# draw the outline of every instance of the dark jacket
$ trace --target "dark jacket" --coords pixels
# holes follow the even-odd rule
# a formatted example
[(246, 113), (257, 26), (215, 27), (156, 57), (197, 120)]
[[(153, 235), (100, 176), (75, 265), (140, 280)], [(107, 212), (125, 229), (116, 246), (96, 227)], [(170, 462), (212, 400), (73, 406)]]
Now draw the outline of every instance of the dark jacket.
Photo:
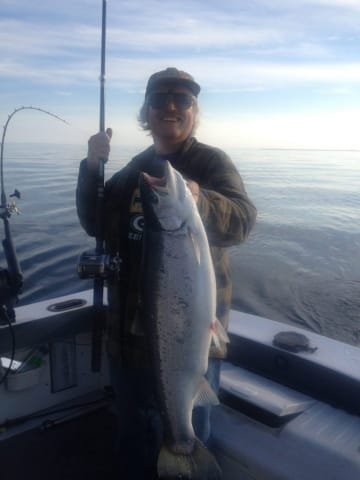
[[(137, 192), (139, 173), (143, 171), (152, 174), (151, 166), (155, 157), (155, 147), (151, 147), (135, 157), (105, 184), (102, 235), (105, 242), (106, 252), (111, 255), (118, 254), (123, 261), (121, 271), (120, 279), (108, 279), (109, 304), (107, 328), (107, 341), (109, 353), (121, 357), (124, 364), (135, 366), (143, 366), (148, 362), (146, 340), (142, 333), (134, 331), (135, 320), (138, 314), (138, 288), (141, 254), (141, 234), (136, 228), (141, 217), (141, 200)], [(256, 209), (247, 196), (242, 180), (235, 166), (224, 152), (216, 148), (198, 142), (195, 138), (191, 138), (185, 144), (179, 156), (170, 162), (185, 177), (197, 182), (201, 188), (198, 206), (208, 237), (215, 269), (217, 288), (217, 317), (227, 330), (231, 301), (231, 283), (229, 261), (226, 247), (238, 244), (245, 240), (254, 224), (256, 216)], [(77, 207), (81, 224), (89, 235), (96, 236), (96, 177), (88, 172), (86, 161), (82, 161), (80, 168), (77, 192)], [(227, 348), (223, 344), (220, 349), (211, 351), (212, 356), (225, 357)]]

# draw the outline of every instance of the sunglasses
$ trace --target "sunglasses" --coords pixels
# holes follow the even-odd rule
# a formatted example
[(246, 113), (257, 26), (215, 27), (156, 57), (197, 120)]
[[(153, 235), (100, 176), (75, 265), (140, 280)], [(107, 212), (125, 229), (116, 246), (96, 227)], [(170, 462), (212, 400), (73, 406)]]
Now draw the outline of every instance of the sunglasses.
[(174, 92), (171, 93), (167, 92), (154, 92), (149, 95), (148, 101), (150, 105), (153, 109), (166, 109), (171, 101), (177, 109), (181, 110), (185, 110), (191, 107), (194, 103), (194, 97), (191, 95), (186, 93)]

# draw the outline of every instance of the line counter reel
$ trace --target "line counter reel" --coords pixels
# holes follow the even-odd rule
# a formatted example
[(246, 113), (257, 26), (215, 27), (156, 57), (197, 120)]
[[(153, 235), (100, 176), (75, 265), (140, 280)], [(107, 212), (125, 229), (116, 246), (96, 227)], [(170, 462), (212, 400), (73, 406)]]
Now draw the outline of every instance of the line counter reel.
[(119, 278), (121, 263), (121, 259), (117, 256), (112, 256), (105, 254), (99, 254), (94, 250), (86, 251), (80, 255), (77, 269), (79, 277), (82, 279), (92, 279), (97, 278), (106, 279), (110, 277), (113, 278)]

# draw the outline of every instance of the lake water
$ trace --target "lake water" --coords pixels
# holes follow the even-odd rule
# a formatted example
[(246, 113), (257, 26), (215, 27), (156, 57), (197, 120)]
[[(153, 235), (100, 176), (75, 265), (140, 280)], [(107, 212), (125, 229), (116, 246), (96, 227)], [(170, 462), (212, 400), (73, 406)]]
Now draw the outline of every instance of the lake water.
[[(240, 310), (298, 326), (360, 346), (360, 171), (359, 164), (360, 152), (345, 151), (249, 150), (228, 150), (243, 178), (248, 192), (258, 209), (257, 225), (246, 243), (230, 249), (233, 280), (233, 306)], [(9, 144), (5, 146), (4, 162), (5, 188), (7, 198), (17, 188), (21, 193), (21, 199), (16, 201), (22, 215), (12, 215), (10, 221), (11, 229), (24, 276), (24, 288), (19, 300), (21, 305), (92, 287), (91, 282), (78, 279), (76, 272), (77, 257), (82, 251), (94, 247), (94, 239), (88, 238), (79, 225), (75, 208), (75, 190), (79, 160), (86, 154), (84, 146)], [(110, 161), (106, 168), (106, 177), (119, 169), (137, 150), (122, 150), (113, 146)], [(2, 251), (1, 266), (6, 267)]]

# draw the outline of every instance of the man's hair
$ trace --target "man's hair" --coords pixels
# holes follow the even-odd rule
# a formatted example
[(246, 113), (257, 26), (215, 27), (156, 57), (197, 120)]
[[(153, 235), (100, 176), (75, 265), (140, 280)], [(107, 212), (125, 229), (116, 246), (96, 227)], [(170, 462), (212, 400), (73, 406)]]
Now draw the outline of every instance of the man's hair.
[[(148, 123), (148, 115), (150, 106), (149, 103), (148, 97), (146, 97), (142, 106), (139, 112), (138, 119), (139, 124), (142, 130), (147, 131), (151, 131), (151, 129)], [(199, 113), (200, 115), (198, 103), (196, 96), (194, 98), (192, 107), (194, 112), (194, 123), (193, 128), (191, 134), (194, 135), (199, 123)]]

